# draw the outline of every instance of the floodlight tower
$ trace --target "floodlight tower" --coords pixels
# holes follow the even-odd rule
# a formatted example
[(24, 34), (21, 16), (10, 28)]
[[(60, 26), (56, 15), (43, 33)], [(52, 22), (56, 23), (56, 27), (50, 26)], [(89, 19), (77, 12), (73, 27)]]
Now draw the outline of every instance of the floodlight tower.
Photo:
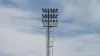
[(50, 29), (56, 27), (57, 27), (58, 23), (58, 17), (57, 19), (58, 16), (57, 11), (58, 13), (58, 9), (48, 8), (42, 8), (42, 12), (43, 12), (42, 16), (43, 18), (42, 19), (43, 27), (45, 27), (47, 31), (46, 32), (46, 56), (53, 56), (53, 40), (52, 37), (54, 37), (50, 35), (50, 31), (51, 33)]

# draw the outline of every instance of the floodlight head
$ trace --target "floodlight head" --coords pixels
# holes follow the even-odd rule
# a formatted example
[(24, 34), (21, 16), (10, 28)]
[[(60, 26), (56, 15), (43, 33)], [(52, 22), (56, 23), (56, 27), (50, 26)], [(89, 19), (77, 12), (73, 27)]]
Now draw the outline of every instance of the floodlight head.
[(49, 21), (52, 22), (52, 20)]
[(57, 27), (58, 21), (57, 16), (58, 18), (57, 10), (58, 12), (58, 9), (46, 8), (43, 9), (42, 7), (43, 15), (42, 13), (43, 20), (42, 18), (43, 27)]
[(43, 14), (45, 11), (46, 10), (42, 8)]
[(46, 14), (42, 14), (43, 19), (44, 18), (48, 18), (48, 15)]
[(56, 9), (56, 14), (58, 11), (58, 9)]
[(44, 18), (45, 18), (43, 13), (42, 16)]
[(53, 18), (55, 18), (55, 14), (53, 14)]
[(48, 18), (48, 16), (49, 15), (45, 14), (45, 18)]
[(46, 14), (48, 11), (46, 8), (45, 10)]
[(47, 13), (48, 12), (46, 8), (42, 8), (43, 13)]
[(43, 13), (51, 12), (52, 13), (57, 13), (58, 11), (58, 9), (47, 8), (46, 10), (46, 8), (42, 8)]
[(48, 7), (47, 11), (49, 12), (50, 11)]
[(53, 13), (52, 7), (50, 10), (51, 13)]
[(43, 13), (44, 11), (44, 9), (42, 8)]
[(58, 14), (56, 14), (55, 18), (59, 17), (58, 16)]
[(50, 14), (50, 18), (53, 18), (52, 15), (53, 14)]

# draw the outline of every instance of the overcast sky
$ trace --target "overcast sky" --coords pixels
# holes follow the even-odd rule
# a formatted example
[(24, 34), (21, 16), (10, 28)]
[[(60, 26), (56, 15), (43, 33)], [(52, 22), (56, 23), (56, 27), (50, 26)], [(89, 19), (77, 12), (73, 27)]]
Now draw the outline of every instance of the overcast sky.
[(42, 27), (42, 23), (41, 21), (42, 17), (41, 16), (42, 12), (41, 8), (58, 8), (59, 12), (58, 13), (59, 15), (58, 20), (59, 18), (59, 23), (58, 27), (54, 29), (54, 31), (53, 35), (55, 36), (54, 41), (54, 56), (100, 56), (100, 25), (99, 27), (100, 23), (100, 0), (0, 0), (0, 56), (44, 56), (46, 55), (45, 48), (45, 28)]

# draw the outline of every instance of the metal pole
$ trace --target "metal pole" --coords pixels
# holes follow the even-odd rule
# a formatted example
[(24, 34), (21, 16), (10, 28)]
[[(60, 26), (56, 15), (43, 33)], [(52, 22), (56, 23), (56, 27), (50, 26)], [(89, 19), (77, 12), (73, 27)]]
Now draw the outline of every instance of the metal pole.
[(42, 18), (43, 26), (44, 27), (46, 27), (46, 36), (47, 34), (46, 39), (46, 56), (53, 56), (53, 39), (51, 38), (52, 36), (50, 34), (51, 31), (50, 30), (51, 28), (56, 27), (57, 27), (57, 24), (55, 23), (58, 23), (58, 20), (56, 19), (58, 14), (54, 14), (57, 13), (57, 9), (53, 9), (47, 8), (49, 9), (44, 8), (46, 9), (42, 9), (43, 13), (44, 13), (46, 14), (42, 14), (43, 20)]
[(47, 37), (47, 56), (50, 56), (50, 35), (49, 31), (50, 33), (49, 28), (49, 9), (48, 11), (48, 27), (47, 34), (48, 32)]

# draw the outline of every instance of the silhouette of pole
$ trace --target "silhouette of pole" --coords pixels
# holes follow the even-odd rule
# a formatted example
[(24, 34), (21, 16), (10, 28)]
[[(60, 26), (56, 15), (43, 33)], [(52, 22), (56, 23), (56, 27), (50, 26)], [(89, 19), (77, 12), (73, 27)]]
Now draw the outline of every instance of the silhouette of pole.
[(54, 27), (57, 27), (58, 23), (58, 18), (57, 20), (58, 14), (57, 15), (58, 9), (46, 8), (42, 8), (43, 15), (42, 13), (43, 20), (42, 18), (43, 27), (46, 27), (47, 30), (46, 35), (46, 56), (53, 56), (53, 40), (51, 35), (50, 37), (50, 29)]

